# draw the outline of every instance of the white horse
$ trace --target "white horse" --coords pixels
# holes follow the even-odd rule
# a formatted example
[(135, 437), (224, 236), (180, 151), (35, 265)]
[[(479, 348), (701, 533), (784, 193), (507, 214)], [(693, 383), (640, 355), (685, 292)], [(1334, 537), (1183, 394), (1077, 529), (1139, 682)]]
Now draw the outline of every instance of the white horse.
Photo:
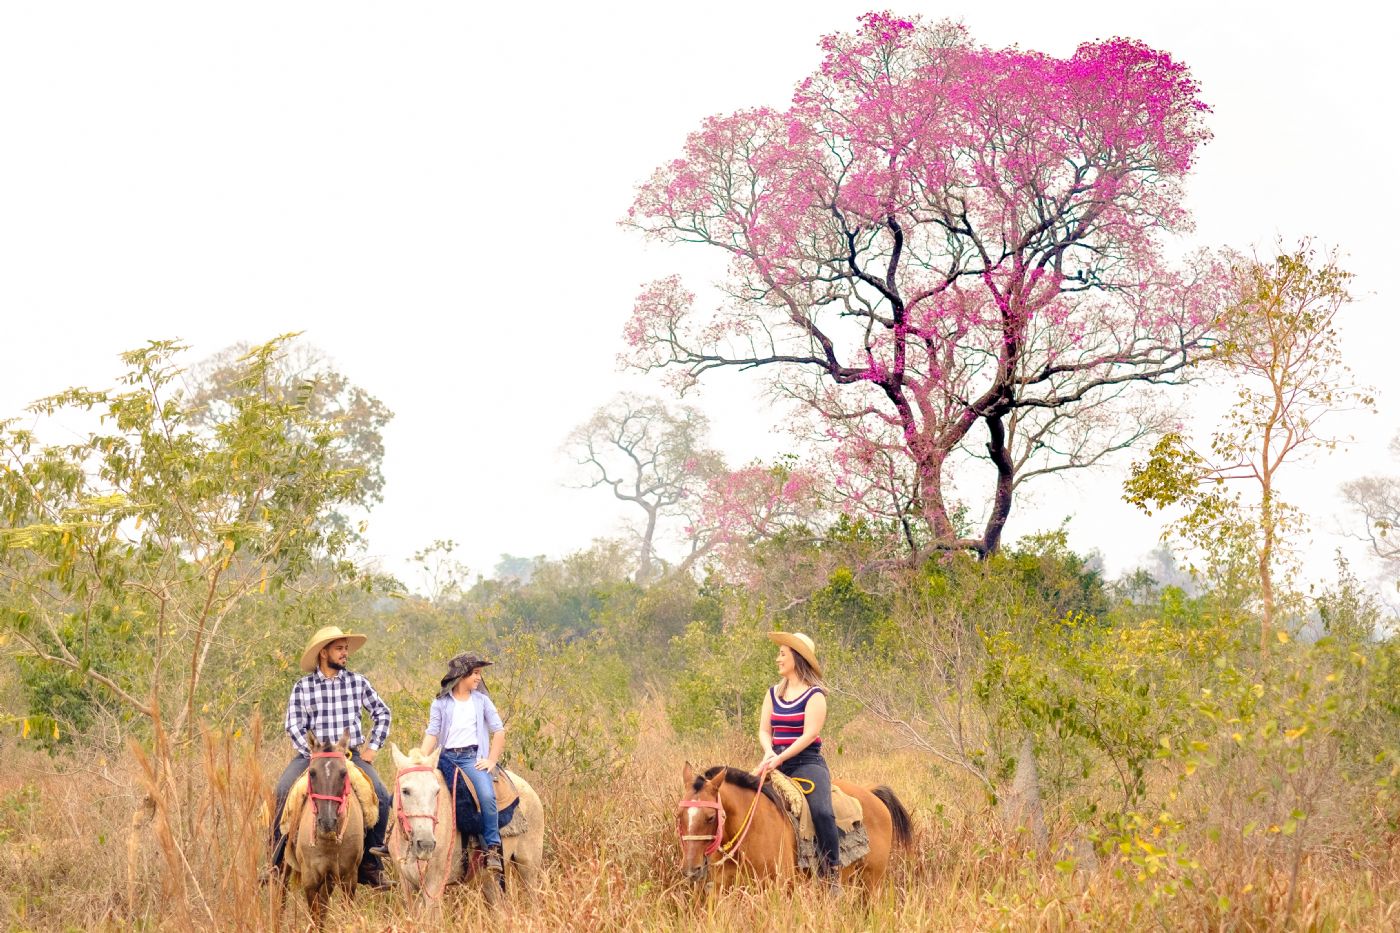
[[(391, 750), (397, 770), (387, 846), (398, 870), (401, 888), (408, 900), (436, 907), (440, 904), (446, 885), (460, 880), (464, 862), (456, 827), (452, 796), (438, 767), (439, 749), (425, 756), (415, 748), (406, 756), (391, 742)], [(515, 879), (527, 891), (535, 887), (543, 860), (544, 817), (542, 804), (536, 792), (523, 777), (506, 771), (521, 797), (514, 820), (502, 830), (502, 852), (505, 865), (512, 866)], [(487, 899), (494, 902), (498, 894), (493, 883), (484, 885)]]

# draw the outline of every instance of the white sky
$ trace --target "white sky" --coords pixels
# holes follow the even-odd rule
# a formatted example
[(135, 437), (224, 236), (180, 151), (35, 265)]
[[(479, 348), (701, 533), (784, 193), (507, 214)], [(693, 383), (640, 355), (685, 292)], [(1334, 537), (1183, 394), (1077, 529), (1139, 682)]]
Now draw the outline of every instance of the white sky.
[[(781, 106), (819, 60), (818, 36), (853, 27), (866, 2), (546, 3), (513, 9), (456, 3), (11, 3), (0, 6), (0, 340), (0, 417), (68, 384), (108, 385), (120, 368), (117, 353), (155, 337), (183, 337), (201, 355), (297, 329), (398, 414), (387, 434), (386, 501), (371, 517), (372, 552), (412, 582), (403, 560), (434, 538), (454, 538), (471, 569), (488, 573), (501, 553), (561, 555), (615, 529), (622, 512), (606, 493), (563, 489), (562, 437), (617, 389), (653, 386), (616, 368), (622, 323), (643, 280), (704, 269), (689, 250), (649, 247), (616, 226), (634, 190), (706, 115), (758, 104)], [(1126, 34), (1189, 63), (1213, 109), (1214, 135), (1189, 186), (1200, 244), (1245, 247), (1308, 234), (1343, 249), (1362, 298), (1347, 312), (1346, 355), (1361, 379), (1380, 388), (1381, 413), (1351, 428), (1371, 438), (1283, 480), (1314, 519), (1311, 568), (1325, 574), (1339, 529), (1336, 485), (1355, 474), (1390, 471), (1383, 444), (1400, 425), (1393, 262), (1400, 249), (1394, 6), (1366, 3), (962, 3), (896, 6), (896, 12), (963, 19), (976, 41), (1069, 54), (1080, 41)], [(1066, 483), (1053, 481), (1012, 513), (1010, 536), (1053, 526), (1070, 513), (1073, 544), (1102, 549), (1113, 572), (1135, 565), (1161, 529), (1119, 502), (1122, 465)], [(756, 405), (749, 377), (721, 372), (699, 396), (734, 464), (792, 447), (774, 429), (781, 416)], [(1200, 403), (1186, 417), (1212, 425), (1216, 414)]]

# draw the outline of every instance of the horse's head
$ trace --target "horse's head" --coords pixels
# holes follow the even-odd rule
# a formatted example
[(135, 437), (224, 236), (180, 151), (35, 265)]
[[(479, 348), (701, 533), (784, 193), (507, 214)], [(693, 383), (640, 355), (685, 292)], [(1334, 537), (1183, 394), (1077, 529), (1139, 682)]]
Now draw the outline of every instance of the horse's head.
[(702, 883), (708, 871), (710, 854), (719, 850), (724, 835), (725, 813), (720, 791), (725, 779), (725, 769), (721, 767), (701, 775), (696, 775), (687, 761), (683, 771), (683, 798), (678, 805), (678, 826), (682, 850), (681, 869), (686, 879), (694, 883)]
[(310, 731), (306, 735), (312, 752), (308, 775), (308, 792), (314, 806), (318, 834), (332, 835), (338, 832), (351, 796), (348, 768), (349, 729), (347, 727), (338, 742), (321, 742)]
[[(395, 808), (399, 825), (407, 842), (407, 856), (424, 861), (431, 856), (436, 846), (435, 831), (437, 826), (440, 796), (446, 794), (446, 784), (437, 768), (440, 749), (424, 756), (415, 748), (405, 755), (391, 742), (391, 751), (397, 770), (395, 785)], [(449, 813), (444, 818), (450, 821), (455, 817)]]

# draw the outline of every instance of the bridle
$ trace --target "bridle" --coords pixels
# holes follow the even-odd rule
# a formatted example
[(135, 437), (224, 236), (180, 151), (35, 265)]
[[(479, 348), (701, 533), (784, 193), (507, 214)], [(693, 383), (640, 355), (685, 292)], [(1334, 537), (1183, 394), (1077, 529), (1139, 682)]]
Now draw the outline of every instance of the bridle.
[[(757, 789), (739, 831), (728, 843), (723, 843), (726, 814), (717, 789), (715, 801), (692, 799), (682, 800), (678, 805), (677, 823), (681, 844), (694, 841), (710, 841), (703, 854), (708, 858), (716, 853), (720, 853), (719, 864), (731, 859), (737, 861), (737, 853), (753, 823), (752, 818), (760, 799), (767, 772), (759, 776)], [(716, 810), (716, 826), (713, 834), (688, 834), (681, 823), (685, 810), (692, 807)]]
[[(315, 807), (314, 801), (319, 800), (335, 801), (337, 805), (337, 818), (340, 828), (336, 836), (337, 843), (342, 842), (346, 826), (345, 816), (351, 792), (351, 781), (349, 771), (349, 763), (344, 753), (337, 751), (311, 752), (310, 758), (314, 761), (319, 758), (339, 759), (346, 762), (345, 781), (340, 795), (315, 793), (312, 783), (312, 775), (308, 773), (307, 786), (307, 806)], [(315, 845), (315, 835), (313, 834), (311, 845)]]
[[(412, 765), (398, 771), (395, 778), (394, 807), (397, 817), (396, 829), (400, 831), (405, 843), (404, 856), (397, 859), (401, 863), (405, 864), (409, 861), (407, 844), (410, 837), (410, 819), (426, 819), (431, 820), (434, 836), (439, 822), (436, 812), (429, 813), (409, 814), (404, 812), (402, 797), (402, 780), (404, 775), (419, 772), (437, 772), (437, 768), (426, 765)], [(450, 818), (453, 824), (453, 830), (449, 835), (446, 858), (446, 867), (441, 888), (435, 893), (423, 888), (425, 895), (434, 899), (441, 898), (445, 890), (451, 870), (453, 849), (457, 834), (456, 828), (457, 776), (454, 773), (451, 791), (451, 805)], [(426, 880), (425, 864), (429, 859), (413, 858), (418, 865), (420, 879)]]

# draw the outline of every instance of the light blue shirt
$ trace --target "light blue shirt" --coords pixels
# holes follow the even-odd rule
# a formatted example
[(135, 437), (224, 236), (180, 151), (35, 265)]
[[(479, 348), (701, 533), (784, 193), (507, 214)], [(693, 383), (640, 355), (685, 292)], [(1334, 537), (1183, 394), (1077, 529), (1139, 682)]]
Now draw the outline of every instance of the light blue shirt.
[[(475, 722), (470, 724), (468, 731), (469, 738), (464, 745), (477, 745), (476, 760), (481, 761), (489, 757), (491, 736), (505, 728), (494, 703), (488, 695), (481, 691), (473, 691), (471, 699), (475, 701), (470, 707), (475, 713)], [(426, 733), (438, 738), (440, 744), (453, 734), (453, 718), (457, 701), (450, 695), (435, 698), (430, 708), (430, 718)]]

